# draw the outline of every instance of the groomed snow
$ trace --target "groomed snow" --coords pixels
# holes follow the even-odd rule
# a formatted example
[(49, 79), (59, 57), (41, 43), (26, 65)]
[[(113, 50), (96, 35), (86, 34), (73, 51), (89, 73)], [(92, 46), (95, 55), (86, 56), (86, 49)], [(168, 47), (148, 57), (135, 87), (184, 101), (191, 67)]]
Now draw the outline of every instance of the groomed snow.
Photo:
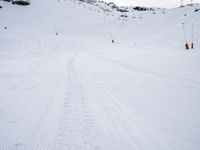
[[(126, 13), (127, 19), (118, 17), (122, 14), (116, 11), (105, 12), (100, 8), (105, 6), (101, 3), (97, 6), (76, 1), (62, 0), (33, 0), (30, 6), (23, 7), (0, 1), (0, 6), (4, 6), (0, 10), (0, 150), (200, 150), (200, 144), (200, 34), (200, 11), (195, 13), (194, 9), (200, 9), (200, 5), (196, 5), (164, 10), (158, 8), (153, 11), (137, 12), (137, 11)], [(184, 38), (181, 24), (184, 23), (187, 41), (191, 43), (191, 24), (194, 23), (194, 39), (195, 49), (184, 50)]]

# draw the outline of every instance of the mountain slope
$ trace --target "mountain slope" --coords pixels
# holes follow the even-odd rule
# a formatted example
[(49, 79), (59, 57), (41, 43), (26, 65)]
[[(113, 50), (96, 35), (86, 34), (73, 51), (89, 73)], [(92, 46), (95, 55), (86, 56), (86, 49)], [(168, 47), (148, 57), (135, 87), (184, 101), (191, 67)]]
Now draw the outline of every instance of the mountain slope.
[[(51, 149), (60, 150), (64, 149), (77, 150), (136, 150), (200, 150), (199, 136), (200, 116), (199, 108), (200, 104), (200, 73), (198, 69), (200, 65), (200, 33), (199, 26), (200, 11), (194, 11), (200, 8), (198, 4), (184, 7), (164, 10), (156, 8), (145, 11), (137, 11), (132, 8), (123, 8), (129, 12), (121, 12), (109, 5), (99, 2), (93, 4), (77, 1), (34, 0), (29, 6), (23, 7), (0, 1), (3, 7), (0, 11), (0, 141), (0, 149), (5, 150), (15, 149), (26, 150), (38, 150)], [(191, 44), (191, 25), (194, 24), (194, 49), (184, 50), (185, 41), (181, 23), (184, 23), (187, 41)]]

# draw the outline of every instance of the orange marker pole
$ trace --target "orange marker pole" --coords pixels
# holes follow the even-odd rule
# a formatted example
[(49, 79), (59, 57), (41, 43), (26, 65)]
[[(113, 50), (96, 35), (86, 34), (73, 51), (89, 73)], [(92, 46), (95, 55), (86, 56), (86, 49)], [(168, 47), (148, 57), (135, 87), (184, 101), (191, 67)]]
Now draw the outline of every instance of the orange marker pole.
[(194, 49), (194, 41), (193, 38), (194, 40), (193, 36), (193, 32), (194, 26), (192, 22), (192, 38), (191, 49)]
[(184, 35), (185, 43), (185, 49), (188, 50), (189, 49), (189, 45), (187, 41), (186, 34), (184, 27), (184, 23), (182, 23), (182, 27)]

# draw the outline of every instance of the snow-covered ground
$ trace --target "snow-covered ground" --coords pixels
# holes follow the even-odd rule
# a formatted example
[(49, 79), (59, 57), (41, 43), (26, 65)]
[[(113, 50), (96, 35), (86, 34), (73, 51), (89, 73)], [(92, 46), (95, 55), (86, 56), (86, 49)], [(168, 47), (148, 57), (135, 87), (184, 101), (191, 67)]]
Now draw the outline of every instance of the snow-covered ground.
[[(195, 9), (199, 9), (200, 5), (190, 6), (166, 10), (157, 9), (153, 12), (149, 11), (140, 12), (136, 11), (125, 13), (129, 18), (120, 18), (121, 13), (116, 11), (104, 12), (100, 7), (103, 3), (98, 6), (66, 0), (34, 0), (31, 5), (26, 7), (13, 5), (6, 2), (0, 1), (0, 23), (0, 150), (200, 150), (200, 21), (200, 11), (195, 12)], [(191, 42), (191, 26), (194, 22), (194, 40), (195, 48), (191, 50), (184, 50), (184, 37), (181, 24), (184, 23), (187, 41)], [(111, 43), (112, 39), (116, 42)]]

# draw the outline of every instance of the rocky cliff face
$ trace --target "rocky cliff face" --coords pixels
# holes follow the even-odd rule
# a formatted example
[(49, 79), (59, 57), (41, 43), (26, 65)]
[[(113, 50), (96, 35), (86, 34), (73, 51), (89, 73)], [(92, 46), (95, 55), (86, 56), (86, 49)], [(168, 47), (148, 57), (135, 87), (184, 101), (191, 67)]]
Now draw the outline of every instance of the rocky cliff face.
[(88, 3), (93, 4), (97, 2), (97, 0), (78, 0), (80, 1)]

